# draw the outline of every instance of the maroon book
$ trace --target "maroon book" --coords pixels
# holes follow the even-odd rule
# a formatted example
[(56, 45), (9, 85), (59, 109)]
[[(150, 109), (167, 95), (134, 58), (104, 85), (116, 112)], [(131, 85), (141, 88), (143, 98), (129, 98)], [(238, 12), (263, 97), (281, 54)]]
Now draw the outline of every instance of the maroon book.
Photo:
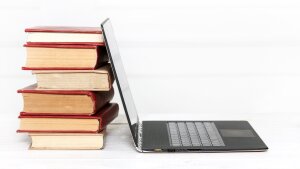
[(27, 41), (27, 43), (39, 44), (87, 44), (92, 45), (90, 44), (97, 45), (104, 45), (103, 37), (102, 35), (102, 31), (100, 27), (90, 27), (60, 26), (38, 26), (34, 27), (26, 28), (25, 31), (29, 35)]
[[(21, 125), (19, 130), (16, 131), (19, 132), (32, 132), (53, 133), (97, 133), (101, 131), (106, 128), (106, 126), (118, 116), (119, 107), (117, 103), (108, 103), (95, 114), (91, 116), (84, 116), (80, 115), (72, 116), (61, 116), (39, 115), (24, 115), (20, 114)], [(67, 125), (71, 123), (70, 122), (63, 125), (59, 123), (61, 127), (56, 127), (56, 129), (55, 130), (51, 129), (51, 130), (47, 129), (47, 126), (49, 126), (53, 125), (54, 121), (52, 120), (51, 123), (45, 122), (45, 119), (57, 119), (57, 120), (62, 119), (70, 120), (75, 119), (83, 119), (94, 120), (98, 121), (98, 124), (96, 128), (97, 129), (91, 130), (76, 129), (77, 126), (72, 128), (73, 127), (67, 127)], [(22, 126), (22, 120), (24, 119), (37, 119), (39, 124), (40, 125), (44, 126), (43, 129), (39, 128), (40, 129), (28, 129), (28, 126)], [(86, 120), (85, 123), (87, 123)], [(84, 125), (86, 124), (81, 124)]]
[[(24, 106), (24, 111), (19, 114), (24, 115), (91, 115), (97, 112), (110, 101), (111, 101), (114, 95), (114, 89), (112, 88), (108, 91), (95, 92), (95, 91), (71, 90), (47, 90), (37, 89), (37, 85), (34, 84), (19, 90), (17, 92), (23, 94)], [(78, 112), (77, 108), (78, 109), (82, 108), (82, 106), (76, 102), (72, 101), (63, 102), (61, 99), (66, 100), (66, 99), (73, 100), (73, 98), (79, 96), (87, 96), (82, 98), (83, 101), (90, 100), (88, 101), (92, 103), (92, 107), (86, 108), (92, 111), (86, 112)], [(32, 103), (35, 111), (31, 110), (29, 112), (25, 110), (31, 109), (26, 106), (28, 105), (32, 107)], [(48, 107), (47, 112), (42, 111), (46, 109), (43, 107)], [(71, 107), (75, 108), (75, 110), (70, 110), (70, 106)], [(35, 95), (40, 95), (36, 98)], [(49, 112), (49, 110), (52, 109), (52, 112)], [(30, 99), (30, 97), (33, 98), (34, 99)], [(57, 110), (60, 108), (60, 111)], [(30, 102), (34, 101), (34, 103)], [(64, 111), (68, 110), (68, 112)]]
[[(59, 44), (53, 44), (29, 43), (24, 45), (27, 51), (27, 56), (26, 65), (21, 68), (24, 70), (94, 70), (107, 63), (109, 59), (107, 53), (106, 48), (102, 46), (93, 45), (89, 45)], [(84, 65), (82, 64), (88, 59), (89, 63)], [(83, 53), (83, 50), (85, 50), (88, 52)]]
[(100, 27), (81, 27), (63, 26), (37, 26), (33, 27), (27, 28), (26, 27), (25, 32), (52, 32), (69, 33), (83, 33), (98, 34), (102, 34)]

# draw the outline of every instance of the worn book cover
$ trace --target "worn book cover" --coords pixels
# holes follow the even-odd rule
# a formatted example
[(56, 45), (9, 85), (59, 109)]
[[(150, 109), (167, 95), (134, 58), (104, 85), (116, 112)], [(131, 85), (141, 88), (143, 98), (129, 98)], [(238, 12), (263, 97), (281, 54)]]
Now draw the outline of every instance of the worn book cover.
[(91, 116), (85, 115), (68, 116), (46, 115), (27, 115), (21, 114), (19, 115), (20, 121), (20, 128), (16, 132), (33, 132), (56, 133), (97, 133), (105, 129), (107, 125), (117, 117), (119, 109), (118, 103), (109, 103), (101, 109), (95, 114)]
[(102, 46), (92, 45), (76, 45), (42, 44), (25, 44), (24, 46), (26, 49), (27, 54), (25, 66), (22, 67), (23, 70), (91, 70), (96, 69), (108, 62), (108, 57), (107, 53), (106, 48)]
[(108, 91), (97, 92), (97, 91), (72, 90), (41, 90), (37, 89), (37, 84), (33, 84), (17, 91), (23, 95), (24, 105), (23, 112), (22, 110), (21, 115), (91, 115), (97, 112), (105, 105), (110, 101), (111, 101), (114, 95), (114, 89), (112, 88)]
[(104, 43), (101, 28), (99, 27), (76, 27), (56, 26), (38, 26), (34, 27), (26, 28), (25, 31), (28, 34), (27, 41), (28, 44), (75, 44), (96, 45), (104, 45)]

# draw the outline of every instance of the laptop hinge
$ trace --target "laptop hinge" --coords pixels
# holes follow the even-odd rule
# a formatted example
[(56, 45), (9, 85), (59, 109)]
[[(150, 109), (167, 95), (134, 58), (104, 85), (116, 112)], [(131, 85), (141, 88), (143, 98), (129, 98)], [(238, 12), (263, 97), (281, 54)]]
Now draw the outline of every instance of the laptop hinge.
[(137, 146), (138, 150), (142, 151), (142, 122), (138, 122), (137, 130), (138, 136), (137, 135), (138, 141), (138, 146), (137, 144), (138, 148)]

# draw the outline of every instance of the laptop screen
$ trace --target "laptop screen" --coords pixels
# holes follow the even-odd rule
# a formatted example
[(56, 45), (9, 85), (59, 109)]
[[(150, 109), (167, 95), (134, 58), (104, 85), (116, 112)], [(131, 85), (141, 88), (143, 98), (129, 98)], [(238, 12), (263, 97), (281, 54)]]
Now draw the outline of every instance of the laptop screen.
[(107, 19), (101, 24), (102, 32), (103, 30), (104, 39), (107, 51), (109, 56), (113, 71), (115, 77), (122, 101), (123, 105), (126, 115), (135, 143), (136, 145), (137, 143), (137, 129), (138, 117), (136, 109), (131, 92), (129, 86), (124, 68), (122, 62), (121, 58), (115, 37), (111, 23), (109, 19)]

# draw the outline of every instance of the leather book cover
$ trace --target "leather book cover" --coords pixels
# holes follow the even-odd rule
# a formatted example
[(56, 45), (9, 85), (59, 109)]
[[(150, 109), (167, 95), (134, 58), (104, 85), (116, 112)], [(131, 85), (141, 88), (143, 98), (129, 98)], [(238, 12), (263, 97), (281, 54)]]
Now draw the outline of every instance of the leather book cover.
[(26, 28), (25, 31), (26, 32), (45, 32), (68, 33), (80, 33), (97, 34), (102, 34), (101, 28), (99, 27), (81, 27), (63, 26), (37, 26), (35, 27)]
[(31, 43), (27, 43), (22, 46), (27, 47), (33, 47), (48, 48), (68, 48), (83, 49), (96, 49), (98, 45), (82, 45), (66, 44), (41, 44)]
[[(100, 27), (81, 27), (63, 26), (35, 26), (37, 27), (33, 27), (27, 28), (26, 27), (25, 32), (29, 33), (34, 32), (41, 33), (45, 32), (46, 33), (70, 33), (89, 34), (102, 34), (102, 31)], [(97, 45), (104, 46), (104, 42), (26, 42), (29, 44), (80, 44), (93, 45)]]
[(51, 67), (27, 67), (23, 66), (22, 69), (23, 70), (94, 70), (100, 67), (105, 64), (109, 61), (108, 55), (105, 47), (100, 46), (96, 45), (83, 45), (65, 44), (48, 44), (30, 43), (26, 43), (28, 44), (24, 44), (24, 47), (51, 48), (58, 48), (85, 49), (93, 49), (97, 50), (97, 56), (98, 54), (97, 60), (94, 67)]
[(20, 118), (48, 118), (67, 119), (98, 119), (99, 121), (99, 126), (98, 130), (94, 131), (79, 131), (81, 130), (75, 131), (70, 131), (66, 130), (62, 131), (52, 130), (47, 131), (43, 130), (44, 131), (36, 130), (17, 130), (17, 132), (27, 132), (46, 133), (97, 133), (101, 131), (106, 128), (106, 126), (118, 116), (119, 108), (119, 107), (117, 103), (109, 103), (102, 108), (95, 114), (91, 116), (78, 115), (74, 116), (59, 116), (41, 115), (37, 116), (31, 115), (24, 115), (20, 114), (19, 117)]
[[(99, 111), (102, 107), (110, 101), (111, 101), (114, 95), (114, 89), (112, 88), (108, 91), (103, 91), (99, 92), (95, 91), (73, 90), (47, 90), (37, 89), (37, 84), (33, 84), (17, 91), (19, 93), (29, 93), (46, 94), (50, 94), (69, 95), (86, 95), (90, 97), (94, 103), (93, 111), (90, 115), (94, 114)], [(20, 115), (45, 115), (55, 115), (55, 113), (42, 113), (20, 112)], [(69, 114), (71, 113), (65, 114), (59, 113), (61, 114), (57, 114), (57, 116), (68, 115), (78, 115), (78, 113), (74, 114)]]

